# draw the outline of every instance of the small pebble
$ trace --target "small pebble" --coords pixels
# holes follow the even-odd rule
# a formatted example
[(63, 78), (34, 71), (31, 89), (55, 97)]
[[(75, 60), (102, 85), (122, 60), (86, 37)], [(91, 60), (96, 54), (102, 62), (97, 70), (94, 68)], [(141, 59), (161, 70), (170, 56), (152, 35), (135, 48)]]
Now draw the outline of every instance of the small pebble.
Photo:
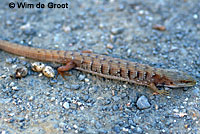
[(99, 129), (103, 126), (97, 121), (95, 124), (95, 126), (98, 130)]
[(7, 58), (6, 61), (7, 64), (12, 64), (14, 62), (12, 58)]
[(112, 99), (116, 102), (120, 100), (120, 97), (116, 96), (113, 96)]
[(198, 15), (196, 14), (194, 14), (193, 17), (194, 19), (198, 19)]
[(49, 100), (52, 102), (55, 101), (55, 97), (53, 97)]
[(59, 125), (59, 127), (64, 128), (66, 125), (67, 127), (67, 124), (63, 122), (60, 122)]
[(80, 126), (78, 131), (81, 133), (83, 133), (86, 129), (82, 127), (81, 128)]
[(12, 82), (8, 85), (11, 87), (15, 86), (15, 84), (16, 83)]
[(101, 28), (102, 30), (105, 26), (105, 24), (101, 23), (99, 25), (100, 30)]
[(20, 28), (21, 30), (25, 30), (31, 28), (30, 22), (29, 24), (28, 22), (27, 24), (21, 26)]
[(85, 79), (85, 75), (79, 75), (78, 79), (81, 81)]
[(130, 56), (131, 56), (132, 52), (132, 50), (130, 49), (127, 50), (127, 55)]
[(11, 88), (13, 89), (11, 90), (19, 91), (20, 90), (17, 86), (15, 86)]
[(9, 20), (7, 20), (6, 23), (6, 25), (11, 26), (13, 23), (13, 21)]
[(109, 45), (108, 43), (106, 47), (110, 49), (113, 49), (114, 46), (113, 45), (109, 43)]
[(82, 105), (82, 103), (81, 102), (77, 102), (78, 106)]
[(14, 113), (9, 113), (8, 116), (14, 116), (16, 114)]
[(113, 35), (121, 34), (124, 30), (124, 28), (113, 28), (112, 27), (111, 32)]
[(180, 111), (177, 109), (173, 109), (174, 112), (178, 113)]
[(183, 128), (186, 128), (187, 129), (189, 125), (187, 124), (183, 126), (185, 127)]
[(15, 76), (16, 78), (20, 78), (25, 77), (28, 73), (28, 69), (25, 67), (19, 67), (21, 68), (17, 68), (15, 72)]
[(64, 87), (68, 89), (72, 88), (71, 87), (71, 86), (66, 84)]
[(70, 89), (71, 88), (73, 90), (78, 90), (80, 87), (80, 85), (71, 85)]
[(63, 106), (65, 109), (69, 109), (70, 107), (69, 103), (67, 102), (66, 101), (63, 105)]
[(161, 31), (165, 31), (166, 29), (166, 27), (162, 25), (157, 25), (159, 24), (155, 25), (154, 24), (153, 29)]
[(77, 125), (73, 125), (73, 126), (76, 130), (78, 127)]
[(98, 133), (101, 134), (105, 134), (109, 133), (105, 130), (101, 128), (99, 130), (98, 128)]
[(85, 78), (85, 82), (89, 82), (90, 80), (87, 78)]
[(153, 105), (155, 106), (155, 110), (159, 110), (157, 109), (159, 108), (157, 104)]
[(8, 123), (13, 123), (15, 120), (12, 118), (8, 118), (3, 120)]
[(192, 93), (196, 96), (200, 96), (200, 92), (199, 88), (194, 88), (196, 89), (192, 90)]
[(80, 106), (80, 110), (84, 110), (84, 106)]
[(4, 104), (9, 103), (12, 101), (12, 98), (5, 99), (1, 99), (0, 97), (0, 104)]
[(55, 48), (59, 48), (59, 45), (55, 45), (54, 44)]
[(1, 75), (0, 78), (6, 78), (6, 75)]
[(43, 76), (42, 72), (41, 74), (40, 72), (38, 76), (40, 77)]
[(70, 105), (71, 109), (75, 109), (73, 110), (77, 109), (77, 104), (73, 104), (73, 103)]
[(1, 133), (2, 134), (9, 134), (8, 131), (3, 130)]
[(115, 125), (113, 129), (116, 133), (120, 133), (120, 126), (116, 125), (116, 127)]
[(53, 78), (55, 75), (54, 69), (52, 67), (48, 66), (47, 66), (42, 70), (44, 71), (42, 71), (45, 76), (51, 78)]
[(45, 65), (43, 63), (39, 62), (35, 62), (31, 64), (31, 67), (33, 71), (40, 72), (44, 69)]
[(28, 100), (31, 101), (34, 99), (33, 95), (32, 97), (31, 95)]
[(140, 127), (137, 127), (136, 130), (136, 132), (141, 134), (143, 131)]
[(24, 34), (31, 36), (29, 35), (35, 35), (36, 34), (36, 30), (33, 28), (30, 28), (23, 30)]
[(71, 31), (71, 27), (67, 26), (63, 26), (63, 31), (67, 33), (69, 33)]
[(19, 98), (20, 97), (16, 94), (15, 93), (12, 97), (15, 99)]
[(51, 85), (56, 84), (59, 82), (55, 79), (52, 79), (49, 81)]
[(142, 15), (146, 12), (143, 10), (139, 10), (138, 14), (141, 15)]
[(150, 104), (147, 98), (143, 95), (144, 96), (142, 96), (138, 99), (136, 104), (139, 109), (141, 110), (145, 109), (150, 108)]
[(117, 105), (113, 105), (112, 109), (113, 107), (113, 111), (117, 111), (119, 108), (119, 106)]
[(12, 65), (12, 67), (14, 70), (17, 66), (18, 65)]
[(16, 117), (16, 121), (21, 122), (25, 121), (25, 118), (23, 117)]

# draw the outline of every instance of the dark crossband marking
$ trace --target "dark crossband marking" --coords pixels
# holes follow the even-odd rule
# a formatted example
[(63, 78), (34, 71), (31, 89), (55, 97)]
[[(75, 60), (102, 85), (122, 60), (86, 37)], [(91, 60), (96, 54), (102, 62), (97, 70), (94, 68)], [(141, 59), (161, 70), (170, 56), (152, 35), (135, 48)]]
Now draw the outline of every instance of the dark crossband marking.
[(103, 64), (101, 64), (99, 69), (99, 73), (103, 74), (103, 66), (104, 68)]
[(94, 63), (93, 59), (92, 57), (89, 65), (89, 68), (87, 68), (91, 71), (92, 71), (93, 61)]
[(127, 74), (129, 81), (131, 78), (131, 73), (129, 69), (127, 69)]
[(108, 64), (107, 73), (105, 74), (111, 75), (111, 69), (110, 64)]

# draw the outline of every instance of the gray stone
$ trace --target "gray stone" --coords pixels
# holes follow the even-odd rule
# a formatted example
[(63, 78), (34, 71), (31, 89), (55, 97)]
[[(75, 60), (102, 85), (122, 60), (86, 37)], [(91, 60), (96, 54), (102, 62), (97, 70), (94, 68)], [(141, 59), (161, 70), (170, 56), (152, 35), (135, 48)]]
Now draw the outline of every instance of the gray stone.
[(80, 87), (80, 85), (71, 85), (71, 89), (76, 90), (78, 90)]
[(145, 96), (141, 96), (137, 101), (136, 106), (137, 104), (137, 107), (141, 110), (146, 109), (150, 107), (150, 104), (148, 100)]
[(66, 101), (63, 105), (63, 106), (65, 109), (69, 109), (70, 107), (69, 103), (67, 102)]

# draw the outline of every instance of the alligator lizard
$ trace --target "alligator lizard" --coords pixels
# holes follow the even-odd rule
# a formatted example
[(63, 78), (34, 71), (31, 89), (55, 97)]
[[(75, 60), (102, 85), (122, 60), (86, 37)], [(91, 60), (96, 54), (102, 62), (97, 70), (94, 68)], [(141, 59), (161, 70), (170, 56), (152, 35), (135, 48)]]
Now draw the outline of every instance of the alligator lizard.
[(157, 86), (163, 86), (175, 88), (182, 87), (190, 87), (195, 85), (196, 81), (190, 76), (183, 72), (175, 70), (156, 68), (151, 67), (147, 65), (137, 63), (117, 58), (113, 58), (108, 56), (90, 53), (84, 52), (65, 51), (59, 50), (51, 50), (35, 48), (16, 44), (1, 40), (0, 41), (0, 49), (14, 54), (41, 61), (56, 62), (66, 65), (62, 66), (57, 69), (58, 73), (63, 76), (65, 71), (67, 71), (73, 68), (82, 71), (93, 74), (110, 79), (114, 79), (147, 86), (155, 92), (159, 94), (164, 94), (168, 95), (170, 93), (167, 91), (158, 89)]

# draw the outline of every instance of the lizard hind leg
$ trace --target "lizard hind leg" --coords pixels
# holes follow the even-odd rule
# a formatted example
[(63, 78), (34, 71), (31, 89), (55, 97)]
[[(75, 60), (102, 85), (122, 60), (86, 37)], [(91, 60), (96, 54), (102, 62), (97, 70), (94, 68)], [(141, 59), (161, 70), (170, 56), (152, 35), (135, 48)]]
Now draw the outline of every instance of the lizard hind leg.
[(165, 95), (169, 96), (169, 92), (164, 90), (160, 90), (156, 87), (154, 83), (152, 83), (148, 85), (148, 87), (158, 94)]
[(77, 66), (76, 65), (73, 61), (69, 61), (71, 62), (67, 62), (65, 66), (62, 66), (57, 69), (58, 75), (56, 76), (60, 75), (64, 78), (63, 79), (67, 80), (66, 79), (64, 76), (66, 75), (69, 76), (71, 75), (67, 72), (65, 71), (68, 71)]

